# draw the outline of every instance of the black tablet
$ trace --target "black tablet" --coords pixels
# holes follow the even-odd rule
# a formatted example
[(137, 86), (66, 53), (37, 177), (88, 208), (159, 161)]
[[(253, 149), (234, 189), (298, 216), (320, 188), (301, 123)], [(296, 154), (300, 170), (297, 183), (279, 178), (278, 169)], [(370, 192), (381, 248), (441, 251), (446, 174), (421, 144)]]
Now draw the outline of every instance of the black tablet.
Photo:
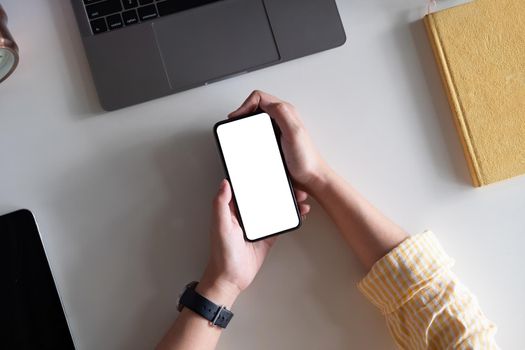
[(31, 212), (27, 210), (20, 210), (0, 217), (0, 270), (1, 288), (0, 299), (2, 324), (0, 342), (0, 347), (4, 349), (74, 349), (74, 345), (45, 253), (35, 220)]

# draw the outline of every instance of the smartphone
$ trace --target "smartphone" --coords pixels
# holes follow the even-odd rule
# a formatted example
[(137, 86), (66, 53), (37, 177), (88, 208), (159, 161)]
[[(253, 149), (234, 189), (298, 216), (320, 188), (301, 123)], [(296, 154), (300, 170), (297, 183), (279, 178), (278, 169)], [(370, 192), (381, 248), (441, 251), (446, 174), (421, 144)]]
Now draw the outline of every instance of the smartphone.
[(0, 332), (2, 348), (9, 349), (71, 349), (75, 348), (57, 289), (55, 285), (35, 219), (30, 211), (25, 209), (0, 216), (0, 279), (2, 283), (0, 305), (2, 312), (3, 326)]
[(299, 228), (301, 224), (301, 217), (278, 137), (279, 129), (268, 114), (261, 113), (254, 115), (222, 121), (215, 125), (214, 130), (219, 151), (225, 168), (226, 176), (230, 183), (239, 220), (247, 241), (255, 241)]

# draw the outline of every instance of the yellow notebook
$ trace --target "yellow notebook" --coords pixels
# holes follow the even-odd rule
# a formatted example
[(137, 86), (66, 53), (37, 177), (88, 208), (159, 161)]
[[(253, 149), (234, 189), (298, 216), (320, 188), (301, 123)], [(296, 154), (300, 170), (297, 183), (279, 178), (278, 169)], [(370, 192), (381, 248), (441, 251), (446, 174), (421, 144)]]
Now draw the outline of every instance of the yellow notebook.
[(452, 8), (426, 16), (424, 20), (447, 93), (474, 185), (481, 186), (525, 173), (525, 0), (476, 0), (468, 4)]

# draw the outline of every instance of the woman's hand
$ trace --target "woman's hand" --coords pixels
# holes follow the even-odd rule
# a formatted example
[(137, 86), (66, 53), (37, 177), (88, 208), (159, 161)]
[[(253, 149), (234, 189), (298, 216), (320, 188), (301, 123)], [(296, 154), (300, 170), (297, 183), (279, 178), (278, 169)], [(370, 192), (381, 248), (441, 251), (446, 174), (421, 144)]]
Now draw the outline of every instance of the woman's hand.
[(282, 133), (281, 140), (282, 147), (287, 166), (295, 183), (310, 193), (314, 193), (314, 188), (318, 183), (322, 182), (327, 172), (328, 167), (316, 149), (301, 120), (299, 114), (294, 106), (275, 97), (260, 91), (254, 91), (240, 107), (229, 115), (229, 117), (238, 117), (251, 114), (259, 109), (269, 114), (277, 123)]
[[(196, 290), (211, 299), (230, 307), (239, 294), (251, 284), (277, 237), (273, 237), (252, 243), (245, 240), (234, 209), (230, 185), (225, 179), (214, 201), (213, 216), (213, 222), (211, 232), (211, 250), (208, 265)], [(310, 206), (304, 202), (308, 197), (307, 193), (301, 189), (311, 192), (316, 184), (321, 182), (328, 168), (314, 146), (300, 119), (299, 114), (292, 105), (266, 93), (259, 91), (254, 91), (240, 107), (228, 116), (232, 118), (250, 114), (259, 109), (269, 114), (277, 123), (282, 133), (281, 138), (281, 143), (287, 166), (296, 185), (301, 188), (295, 191), (301, 215), (306, 215), (310, 210)]]
[[(198, 286), (197, 291), (211, 300), (229, 307), (240, 293), (250, 285), (261, 267), (263, 262), (275, 241), (277, 237), (270, 238), (252, 243), (245, 240), (233, 204), (231, 187), (227, 180), (223, 180), (218, 193), (214, 200), (211, 234), (211, 247), (210, 256), (207, 267)], [(296, 189), (296, 195), (302, 215), (306, 215), (310, 209), (309, 205), (303, 203), (307, 198), (307, 193)]]

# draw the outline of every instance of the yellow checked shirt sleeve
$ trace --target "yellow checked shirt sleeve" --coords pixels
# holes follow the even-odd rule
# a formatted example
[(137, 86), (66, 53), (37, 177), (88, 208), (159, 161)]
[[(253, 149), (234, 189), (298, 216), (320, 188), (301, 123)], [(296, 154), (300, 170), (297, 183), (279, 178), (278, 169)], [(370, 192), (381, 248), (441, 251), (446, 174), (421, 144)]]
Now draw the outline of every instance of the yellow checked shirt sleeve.
[(426, 232), (409, 238), (376, 263), (368, 274), (358, 285), (361, 292), (385, 315), (389, 329), (400, 349), (499, 349), (495, 341), (496, 326), (482, 313), (475, 297), (458, 279), (450, 270), (454, 262), (444, 251), (432, 232)]

